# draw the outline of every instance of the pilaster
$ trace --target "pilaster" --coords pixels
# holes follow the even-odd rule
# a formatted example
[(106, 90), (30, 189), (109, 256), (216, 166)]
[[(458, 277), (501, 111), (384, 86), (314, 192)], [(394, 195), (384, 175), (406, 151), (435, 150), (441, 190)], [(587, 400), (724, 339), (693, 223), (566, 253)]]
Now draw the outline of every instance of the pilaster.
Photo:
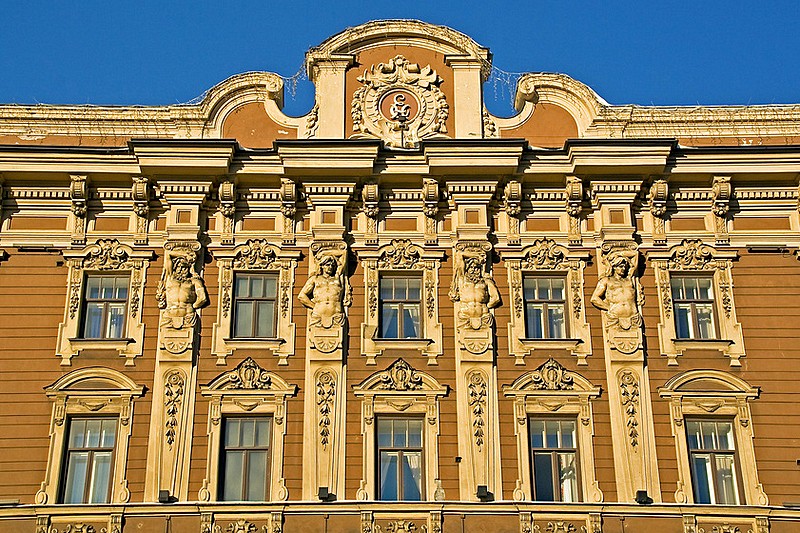
[(352, 55), (334, 54), (323, 57), (308, 57), (307, 66), (310, 80), (315, 83), (318, 114), (316, 138), (325, 139), (342, 139), (348, 136), (345, 130), (345, 102), (350, 101), (345, 92), (345, 74), (348, 68), (356, 62)]
[(446, 56), (445, 60), (447, 65), (453, 69), (454, 101), (455, 138), (483, 138), (483, 116), (482, 89), (484, 61), (479, 58), (473, 58), (465, 56)]

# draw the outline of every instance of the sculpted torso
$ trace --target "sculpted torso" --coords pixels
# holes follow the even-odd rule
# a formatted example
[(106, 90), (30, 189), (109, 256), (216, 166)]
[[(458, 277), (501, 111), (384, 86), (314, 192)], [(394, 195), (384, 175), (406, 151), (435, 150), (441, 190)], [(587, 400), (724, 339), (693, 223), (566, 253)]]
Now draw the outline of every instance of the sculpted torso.
[(600, 280), (591, 298), (591, 303), (596, 307), (606, 312), (613, 325), (617, 324), (624, 329), (628, 329), (633, 325), (638, 324), (637, 291), (634, 281), (630, 275), (630, 264), (625, 260), (614, 263), (610, 275)]
[(343, 319), (343, 298), (344, 288), (340, 279), (336, 274), (338, 269), (335, 261), (329, 261), (320, 266), (320, 273), (313, 276), (309, 279), (301, 290), (298, 299), (307, 307), (311, 309), (311, 325), (320, 325), (326, 328), (331, 327), (334, 323), (340, 324)]
[(458, 313), (460, 326), (469, 327), (473, 329), (479, 329), (492, 323), (493, 319), (489, 310), (500, 305), (499, 292), (493, 280), (489, 277), (484, 277), (481, 263), (474, 259), (466, 259), (464, 273), (458, 283), (458, 300), (460, 304)]

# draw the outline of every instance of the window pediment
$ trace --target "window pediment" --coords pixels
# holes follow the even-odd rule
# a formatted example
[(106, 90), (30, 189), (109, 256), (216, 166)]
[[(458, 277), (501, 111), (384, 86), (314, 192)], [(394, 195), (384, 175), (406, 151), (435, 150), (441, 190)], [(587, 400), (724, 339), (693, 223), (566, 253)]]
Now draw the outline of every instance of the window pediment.
[(404, 395), (427, 395), (432, 394), (445, 396), (449, 390), (446, 385), (442, 385), (431, 375), (414, 369), (404, 359), (400, 358), (390, 365), (386, 370), (374, 373), (353, 389), (356, 396), (377, 395), (390, 395), (398, 393)]
[(206, 386), (200, 388), (204, 395), (218, 395), (234, 393), (238, 391), (252, 394), (262, 392), (283, 395), (294, 395), (298, 386), (289, 384), (279, 376), (262, 368), (253, 358), (247, 357), (232, 370), (219, 375)]

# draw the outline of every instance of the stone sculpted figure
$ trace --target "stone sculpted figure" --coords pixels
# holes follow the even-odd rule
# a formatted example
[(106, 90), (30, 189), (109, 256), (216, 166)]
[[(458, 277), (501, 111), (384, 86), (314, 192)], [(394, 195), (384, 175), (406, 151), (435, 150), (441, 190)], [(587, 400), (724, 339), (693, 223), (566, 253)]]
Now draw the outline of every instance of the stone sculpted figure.
[(193, 326), (197, 319), (197, 310), (208, 304), (208, 296), (202, 280), (194, 270), (196, 255), (194, 251), (186, 250), (166, 249), (165, 266), (157, 293), (159, 307), (163, 310), (161, 326), (178, 330)]
[(456, 271), (450, 293), (451, 299), (460, 303), (457, 315), (457, 327), (475, 330), (479, 330), (489, 327), (493, 324), (493, 316), (489, 310), (499, 306), (501, 302), (499, 292), (495, 283), (490, 275), (483, 270), (486, 259), (484, 253), (472, 254), (464, 253)]
[(299, 301), (312, 311), (308, 327), (318, 327), (329, 329), (335, 326), (343, 326), (345, 322), (344, 307), (350, 304), (350, 298), (349, 289), (344, 271), (345, 265), (345, 257), (343, 252), (325, 251), (320, 251), (317, 257), (318, 269), (317, 273), (310, 277), (302, 288), (298, 296)]
[(599, 280), (590, 300), (593, 305), (604, 312), (610, 341), (618, 349), (626, 353), (632, 353), (638, 345), (642, 319), (638, 309), (640, 303), (638, 285), (634, 270), (636, 251), (619, 251), (611, 253), (608, 259), (608, 272)]

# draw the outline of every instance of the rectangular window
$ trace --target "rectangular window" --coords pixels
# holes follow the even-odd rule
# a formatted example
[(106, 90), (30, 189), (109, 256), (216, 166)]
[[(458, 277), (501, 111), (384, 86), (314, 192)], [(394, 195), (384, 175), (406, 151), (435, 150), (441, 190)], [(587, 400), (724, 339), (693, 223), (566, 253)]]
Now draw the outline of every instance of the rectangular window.
[(268, 497), (271, 435), (272, 427), (272, 417), (243, 417), (241, 418), (225, 418), (222, 441), (221, 460), (220, 493), (224, 501), (267, 501)]
[(277, 283), (277, 276), (269, 274), (245, 274), (237, 273), (235, 276), (233, 338), (274, 338), (276, 333)]
[(530, 276), (523, 279), (523, 294), (525, 306), (526, 337), (530, 339), (542, 339), (546, 338), (557, 339), (566, 338), (568, 334), (565, 321), (566, 305), (564, 290), (566, 280), (562, 277), (551, 278)]
[(677, 339), (713, 339), (717, 338), (715, 322), (715, 316), (713, 296), (713, 277), (701, 277), (671, 276), (671, 289), (674, 308)]
[(125, 331), (126, 312), (128, 295), (129, 275), (88, 275), (85, 282), (84, 303), (84, 318), (82, 326), (82, 337), (89, 339), (116, 339), (123, 338)]
[(543, 418), (530, 420), (530, 436), (533, 497), (534, 501), (549, 501), (572, 502), (580, 501), (578, 478), (578, 469), (576, 431), (576, 421), (572, 420)]
[(733, 432), (732, 421), (698, 420), (686, 420), (687, 438), (694, 489), (695, 503), (702, 504), (722, 504), (735, 505), (740, 503), (739, 479), (736, 469), (737, 460)]
[(423, 500), (422, 459), (422, 446), (423, 420), (419, 418), (378, 418), (377, 428), (378, 458), (378, 472), (379, 500), (395, 500), (418, 501)]
[(421, 279), (417, 277), (411, 277), (387, 276), (380, 279), (380, 304), (381, 308), (380, 323), (381, 339), (422, 338), (422, 333), (420, 329), (421, 287)]
[(117, 422), (117, 418), (71, 418), (69, 422), (61, 502), (66, 504), (109, 503), (110, 499)]

